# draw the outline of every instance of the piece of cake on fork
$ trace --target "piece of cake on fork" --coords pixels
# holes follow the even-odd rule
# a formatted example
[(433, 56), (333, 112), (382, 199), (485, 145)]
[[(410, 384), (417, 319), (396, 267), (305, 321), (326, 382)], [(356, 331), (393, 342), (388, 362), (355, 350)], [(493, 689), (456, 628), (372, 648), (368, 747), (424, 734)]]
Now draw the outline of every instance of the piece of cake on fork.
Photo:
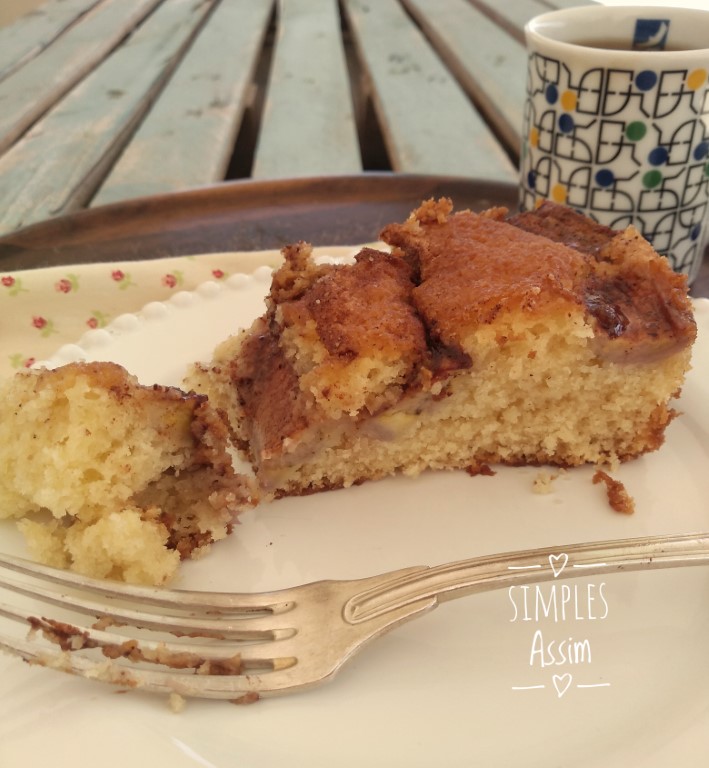
[(615, 233), (566, 208), (548, 204), (533, 213), (510, 216), (505, 209), (453, 213), (449, 199), (424, 202), (405, 222), (387, 226), (380, 235), (392, 252), (363, 248), (352, 264), (315, 264), (305, 243), (285, 248), (283, 266), (274, 273), (266, 311), (251, 327), (220, 344), (211, 363), (197, 366), (188, 381), (227, 416), (237, 443), (252, 464), (262, 492), (277, 497), (346, 486), (398, 473), (413, 475), (427, 469), (465, 469), (474, 474), (491, 464), (575, 466), (586, 463), (602, 465), (631, 459), (661, 446), (689, 361), (696, 330), (686, 284), (635, 230)]

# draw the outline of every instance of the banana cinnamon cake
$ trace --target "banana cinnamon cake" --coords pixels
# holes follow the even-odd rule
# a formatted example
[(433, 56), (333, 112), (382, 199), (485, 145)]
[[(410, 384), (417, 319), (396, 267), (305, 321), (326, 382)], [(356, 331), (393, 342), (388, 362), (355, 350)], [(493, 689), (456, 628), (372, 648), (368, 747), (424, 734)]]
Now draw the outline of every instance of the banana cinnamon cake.
[(363, 248), (352, 264), (316, 264), (306, 243), (284, 249), (284, 264), (274, 273), (265, 313), (248, 329), (220, 344), (210, 364), (197, 366), (188, 381), (227, 416), (237, 443), (253, 466), (262, 492), (275, 496), (302, 494), (400, 473), (414, 475), (426, 469), (464, 468), (475, 474), (493, 464), (574, 466), (586, 463), (603, 465), (627, 460), (660, 447), (688, 366), (696, 330), (686, 284), (633, 228), (615, 233), (566, 208), (547, 203), (535, 212), (510, 216), (506, 209), (454, 213), (449, 199), (425, 202), (404, 222), (387, 226), (380, 235), (392, 252)]
[(233, 472), (227, 428), (203, 396), (169, 387), (140, 385), (124, 368), (112, 363), (73, 363), (59, 368), (24, 371), (0, 385), (0, 517), (16, 518), (33, 555), (45, 563), (95, 576), (162, 585), (174, 575), (181, 559), (200, 556), (211, 543), (228, 535), (237, 514), (253, 502), (251, 481)]

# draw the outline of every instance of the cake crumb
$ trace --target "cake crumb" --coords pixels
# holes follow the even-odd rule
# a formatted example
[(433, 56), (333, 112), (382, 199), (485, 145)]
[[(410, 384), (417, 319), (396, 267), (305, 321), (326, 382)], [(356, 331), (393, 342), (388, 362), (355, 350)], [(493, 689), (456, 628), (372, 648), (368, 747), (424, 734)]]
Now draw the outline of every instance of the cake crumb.
[(260, 700), (260, 694), (255, 691), (250, 691), (234, 699), (229, 700), (234, 704), (239, 705), (253, 704)]
[(550, 494), (554, 492), (554, 482), (560, 474), (544, 470), (537, 474), (533, 482), (533, 492), (540, 495)]
[(173, 713), (178, 714), (182, 712), (185, 708), (186, 704), (186, 699), (182, 696), (175, 692), (171, 692), (169, 696), (169, 704), (170, 708)]
[(593, 483), (596, 484), (603, 482), (606, 486), (608, 501), (612, 509), (617, 512), (625, 514), (633, 514), (635, 510), (635, 505), (634, 501), (621, 481), (615, 480), (606, 472), (602, 470), (597, 470), (593, 476)]
[(476, 476), (480, 475), (487, 476), (495, 476), (496, 472), (486, 463), (476, 464), (478, 463), (469, 465), (466, 469), (466, 472), (471, 476)]

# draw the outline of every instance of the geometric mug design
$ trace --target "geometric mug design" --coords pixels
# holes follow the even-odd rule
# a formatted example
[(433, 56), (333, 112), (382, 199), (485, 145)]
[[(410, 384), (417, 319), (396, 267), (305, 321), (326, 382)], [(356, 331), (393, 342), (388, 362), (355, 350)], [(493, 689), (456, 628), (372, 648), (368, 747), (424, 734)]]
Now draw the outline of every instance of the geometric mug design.
[(675, 270), (689, 274), (692, 264), (697, 270), (706, 240), (707, 214), (709, 207), (709, 82), (707, 69), (628, 69), (595, 67), (573, 73), (565, 63), (533, 51), (529, 56), (521, 163), (521, 209), (532, 210), (540, 199), (549, 199), (571, 206), (607, 226), (620, 230), (632, 223), (656, 250), (669, 258)]

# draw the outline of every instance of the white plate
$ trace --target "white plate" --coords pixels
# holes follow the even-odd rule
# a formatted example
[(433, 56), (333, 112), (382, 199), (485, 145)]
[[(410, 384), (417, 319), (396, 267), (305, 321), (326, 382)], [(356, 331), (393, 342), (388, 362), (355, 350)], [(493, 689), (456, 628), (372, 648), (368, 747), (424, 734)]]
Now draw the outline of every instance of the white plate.
[[(514, 618), (522, 593), (495, 592), (453, 602), (377, 641), (357, 656), (330, 684), (312, 691), (240, 707), (221, 702), (191, 701), (182, 714), (172, 714), (165, 699), (137, 693), (119, 694), (113, 689), (46, 670), (30, 668), (7, 656), (0, 659), (0, 767), (25, 768), (46, 762), (55, 767), (196, 766), (267, 768), (288, 765), (316, 767), (405, 766), (575, 766), (614, 767), (705, 766), (709, 753), (709, 574), (704, 568), (579, 579), (578, 595), (596, 594), (591, 612), (584, 601), (562, 621)], [(637, 512), (629, 517), (612, 512), (589, 467), (559, 476), (550, 495), (532, 493), (535, 468), (499, 469), (494, 477), (471, 477), (462, 472), (393, 479), (346, 490), (275, 502), (247, 514), (229, 541), (220, 543), (206, 559), (185, 565), (180, 586), (243, 591), (273, 589), (319, 578), (353, 578), (407, 565), (432, 564), (498, 551), (598, 539), (709, 529), (709, 301), (696, 302), (700, 331), (693, 367), (682, 396), (683, 415), (672, 423), (663, 449), (620, 468), (616, 474), (636, 499)], [(270, 273), (265, 269), (146, 307), (140, 316), (123, 316), (107, 331), (89, 332), (77, 346), (65, 347), (50, 361), (56, 364), (81, 357), (119, 361), (145, 381), (178, 384), (189, 361), (209, 358), (213, 345), (260, 313)], [(546, 641), (589, 642), (591, 661), (544, 667), (529, 661), (535, 631)], [(22, 544), (9, 523), (2, 526), (3, 550), (22, 553)]]

